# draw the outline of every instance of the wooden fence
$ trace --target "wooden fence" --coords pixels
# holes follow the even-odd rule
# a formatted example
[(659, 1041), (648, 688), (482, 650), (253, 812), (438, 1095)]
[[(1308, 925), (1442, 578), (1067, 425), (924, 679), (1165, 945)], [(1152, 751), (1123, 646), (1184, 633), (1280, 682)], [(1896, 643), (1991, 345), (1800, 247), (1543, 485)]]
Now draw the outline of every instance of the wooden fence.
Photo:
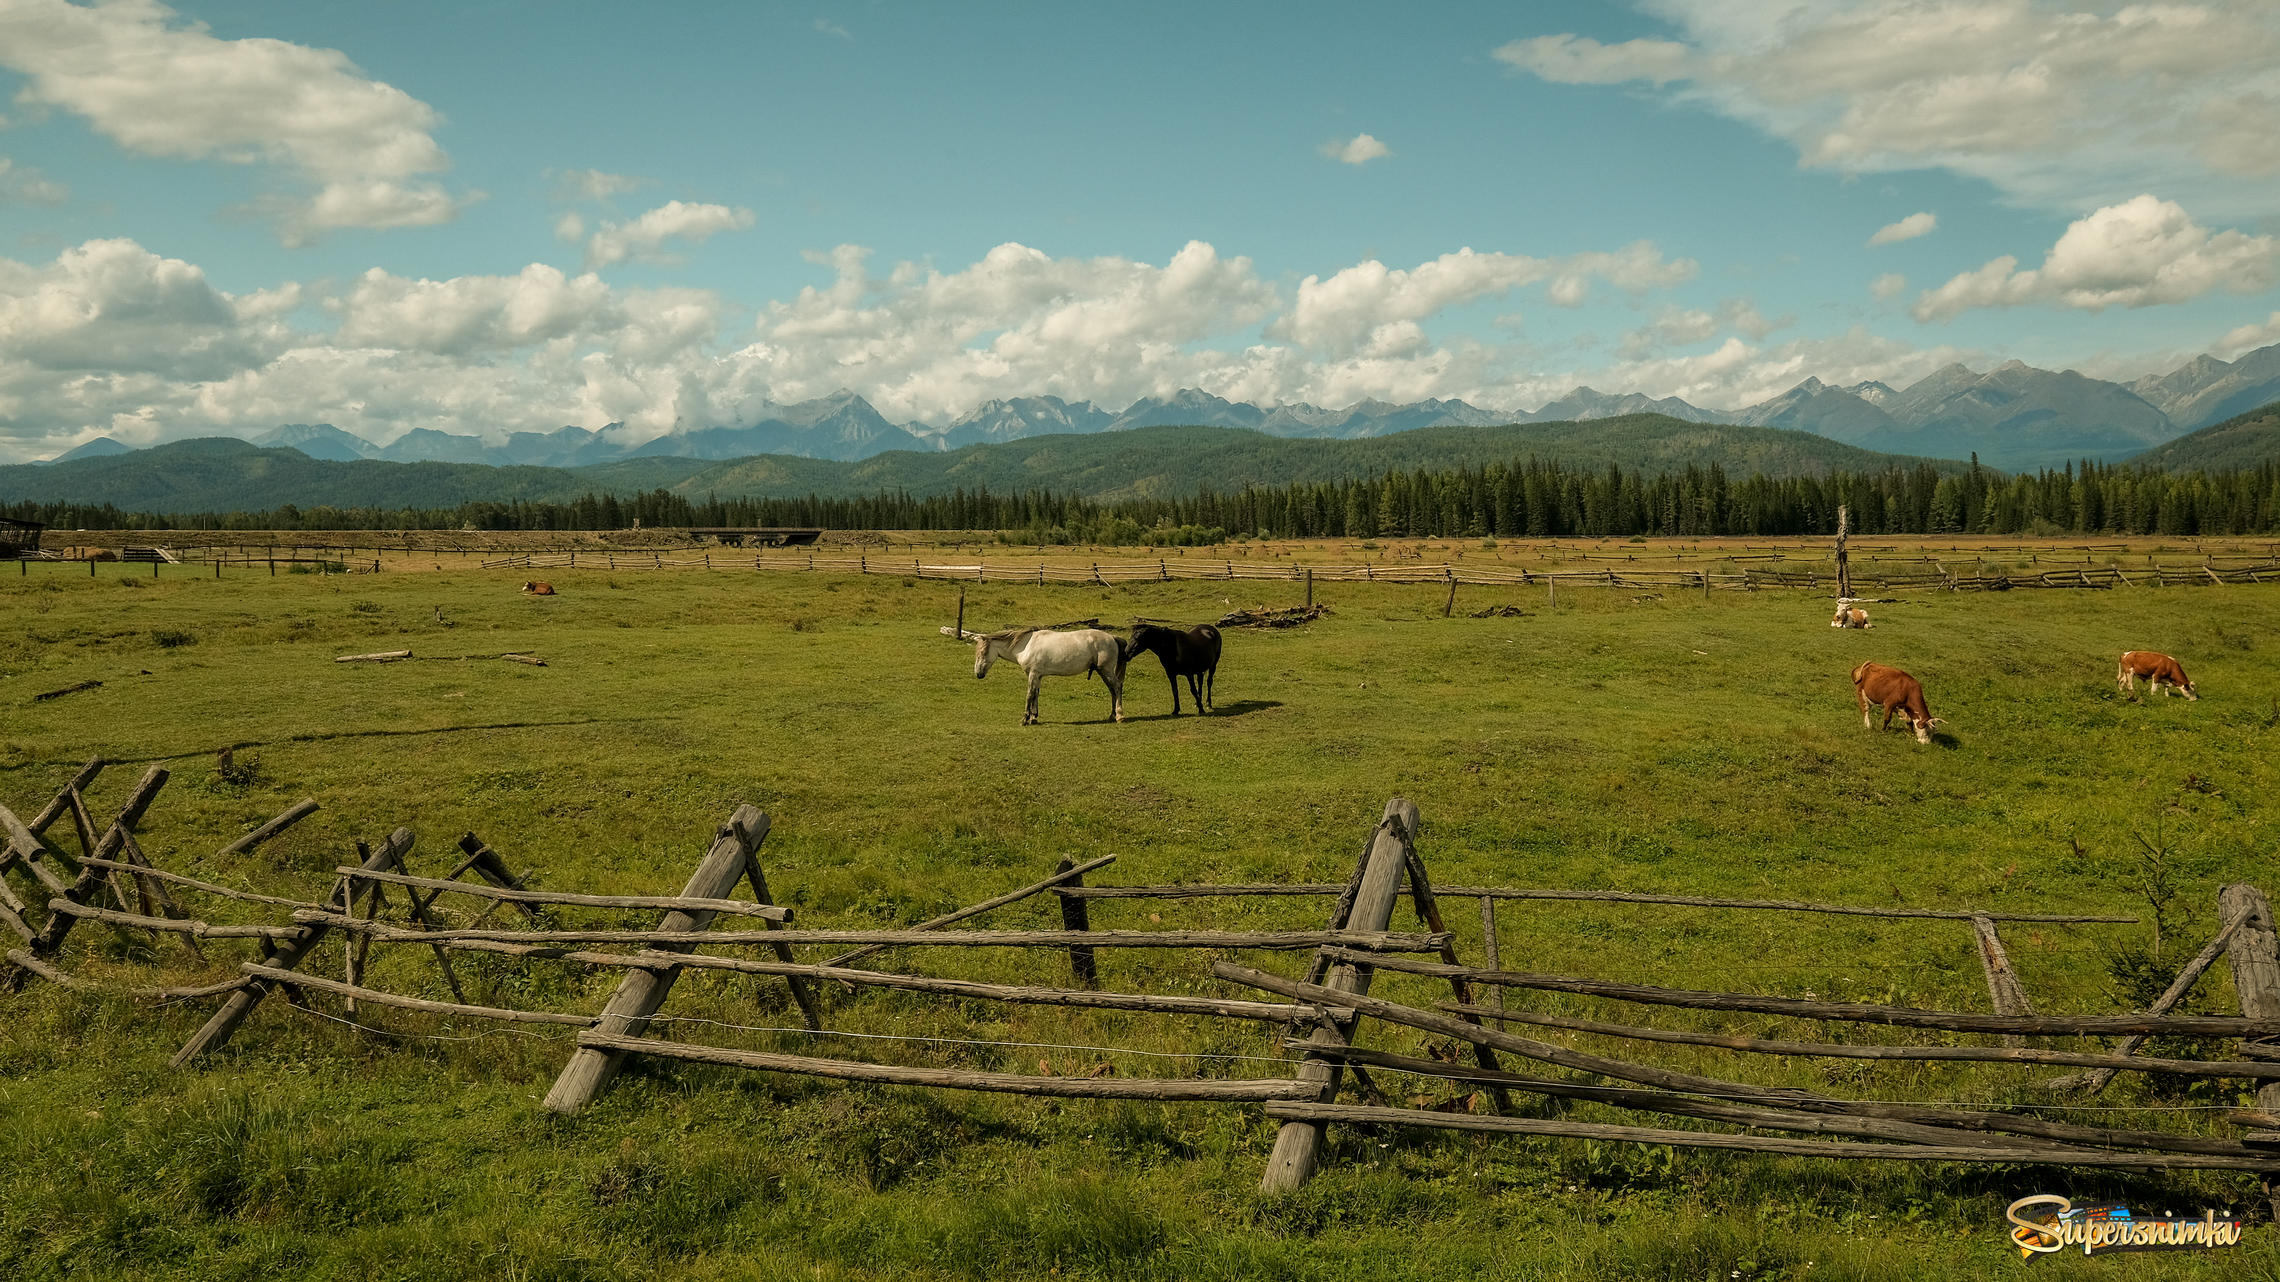
[[(473, 833), (461, 838), (443, 876), (412, 873), (415, 834), (402, 827), (340, 867), (324, 895), (269, 895), (169, 872), (145, 855), (134, 832), (167, 776), (146, 772), (106, 826), (94, 821), (83, 794), (103, 768), (91, 761), (28, 823), (0, 808), (0, 923), (22, 943), (6, 951), (9, 989), (35, 977), (64, 987), (120, 987), (69, 969), (67, 946), (80, 922), (177, 941), (211, 977), (199, 983), (127, 987), (140, 998), (218, 1003), (173, 1061), (186, 1066), (225, 1044), (268, 994), (421, 1018), (494, 1021), (575, 1029), (572, 1051), (545, 1104), (567, 1112), (589, 1103), (633, 1056), (837, 1080), (1047, 1097), (1258, 1104), (1280, 1126), (1262, 1186), (1293, 1189), (1322, 1162), (1329, 1125), (1426, 1128), (1849, 1159), (2022, 1163), (2094, 1169), (2280, 1171), (2280, 948), (2264, 893), (2244, 883), (2223, 888), (2217, 933), (2147, 1011), (2099, 1014), (2037, 1014), (2010, 968), (1999, 933), (2005, 924), (2124, 924), (2134, 918), (1691, 897), (1590, 889), (1433, 886), (1417, 846), (1418, 810), (1403, 799), (1390, 802), (1344, 884), (1086, 885), (1116, 857), (1062, 863), (1049, 876), (905, 929), (812, 929), (773, 897), (759, 856), (770, 817), (743, 805), (722, 825), (678, 894), (584, 894), (534, 887)], [(1496, 909), (1517, 901), (1871, 916), (1965, 925), (1987, 975), (1991, 1013), (1665, 987), (1503, 968)], [(1267, 1056), (1198, 1056), (1186, 1076), (1091, 1077), (985, 1071), (684, 1041), (653, 1033), (681, 975), (710, 970), (782, 981), (805, 1029), (828, 1038), (833, 1004), (872, 988), (978, 1002), (1259, 1023), (1271, 1040)], [(2015, 1108), (1852, 1098), (1833, 1091), (1751, 1083), (1742, 1069), (1715, 1077), (1510, 1031), (1513, 1025), (1555, 1036), (1793, 1060), (1941, 1062), (2078, 1070), (2038, 1084), (2062, 1107), (2126, 1072), (2260, 1083), (2259, 1107), (2233, 1115), (2237, 1136), (2095, 1126)], [(1096, 929), (1089, 918), (1096, 902), (1266, 897), (1330, 898), (1319, 930)], [(472, 1001), (451, 959), (469, 953), (622, 976), (599, 1010), (521, 1009)], [(1664, 1011), (1703, 1011), (1843, 1025), (1842, 1039), (1800, 1040), (1551, 1013), (1508, 998), (1548, 992)], [(890, 949), (907, 959), (946, 950), (1051, 950), (1067, 955), (1069, 985), (1009, 984), (853, 963)], [(1099, 957), (1134, 948), (1190, 958), (1178, 993), (1103, 989)], [(2239, 1015), (2176, 1014), (2177, 1005), (2219, 958), (2229, 959)], [(951, 928), (1045, 894), (1059, 900), (1060, 929)], [(1403, 1075), (1468, 1091), (1452, 1108), (1393, 1107), (1375, 1075)], [(2149, 1036), (2232, 1039), (2231, 1059), (2138, 1055)], [(1481, 907), (1480, 964), (1462, 958), (1441, 906), (1469, 898)], [(1370, 1033), (1447, 1039), (1470, 1053), (1467, 1064), (1366, 1045)], [(1615, 1122), (1525, 1115), (1517, 1096), (1584, 1103), (1615, 1112)], [(225, 849), (223, 866), (316, 809), (305, 801)], [(1371, 990), (1383, 978), (1444, 988), (1438, 1002), (1403, 1001)], [(563, 924), (564, 915), (654, 914), (647, 927)], [(231, 921), (211, 921), (183, 910), (175, 895), (211, 900)], [(259, 951), (231, 965), (203, 949), (235, 939)], [(315, 971), (326, 942), (339, 943), (340, 978)], [(1279, 1059), (1281, 1072), (1238, 1076), (1227, 1064)], [(1297, 975), (1259, 965), (1277, 953), (1305, 958)], [(1392, 928), (1405, 898), (1420, 929)], [(397, 990), (441, 985), (452, 1000)], [(377, 967), (375, 949), (402, 963)]]

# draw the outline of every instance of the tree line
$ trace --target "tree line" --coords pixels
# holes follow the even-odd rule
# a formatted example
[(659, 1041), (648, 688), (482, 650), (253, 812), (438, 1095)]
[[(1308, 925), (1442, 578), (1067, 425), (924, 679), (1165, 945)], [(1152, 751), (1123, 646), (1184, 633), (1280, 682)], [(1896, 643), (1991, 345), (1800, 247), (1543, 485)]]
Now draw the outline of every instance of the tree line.
[(123, 511), (112, 505), (18, 502), (0, 512), (60, 529), (576, 531), (703, 526), (758, 526), (999, 532), (1007, 541), (1128, 545), (1213, 543), (1233, 537), (1309, 538), (1814, 535), (1834, 533), (1838, 506), (1849, 507), (1854, 531), (1864, 534), (2137, 534), (2221, 536), (2280, 533), (2280, 461), (2228, 472), (2178, 474), (2089, 461), (2032, 473), (2004, 474), (1978, 466), (1944, 474), (1930, 465), (1776, 478), (1757, 473), (1735, 479), (1715, 464), (1652, 474), (1619, 466), (1578, 467), (1534, 457), (1473, 468), (1395, 470), (1367, 478), (1200, 490), (1186, 497), (1094, 499), (1040, 489), (1001, 493), (982, 488), (921, 497), (897, 490), (861, 497), (691, 498), (662, 489), (626, 496), (589, 493), (571, 501), (472, 502), (446, 508), (282, 507), (217, 515)]

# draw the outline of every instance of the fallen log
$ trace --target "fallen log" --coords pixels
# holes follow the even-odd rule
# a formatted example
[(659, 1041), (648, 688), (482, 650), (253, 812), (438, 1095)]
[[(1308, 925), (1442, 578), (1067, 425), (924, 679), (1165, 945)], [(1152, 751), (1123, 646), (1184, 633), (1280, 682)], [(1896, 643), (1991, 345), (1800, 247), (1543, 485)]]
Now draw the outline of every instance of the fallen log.
[(35, 694), (32, 698), (32, 702), (48, 701), (76, 693), (101, 687), (105, 683), (98, 679), (90, 679), (57, 689)]
[(319, 809), (319, 804), (312, 798), (304, 798), (277, 816), (235, 840), (218, 852), (218, 857), (231, 857), (247, 853)]
[(362, 662), (389, 662), (413, 658), (413, 652), (407, 649), (403, 650), (339, 656), (333, 661), (339, 663)]

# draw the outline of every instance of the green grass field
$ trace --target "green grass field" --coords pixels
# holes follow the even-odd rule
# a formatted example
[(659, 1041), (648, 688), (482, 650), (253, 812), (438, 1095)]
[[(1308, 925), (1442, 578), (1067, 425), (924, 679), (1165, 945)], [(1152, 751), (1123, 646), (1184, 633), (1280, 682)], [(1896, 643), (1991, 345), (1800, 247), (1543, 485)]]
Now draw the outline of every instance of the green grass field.
[[(1019, 671), (973, 680), (970, 649), (937, 635), (956, 604), (951, 584), (779, 574), (549, 572), (559, 597), (522, 598), (519, 573), (147, 578), (147, 567), (57, 565), (0, 580), (16, 644), (0, 654), (0, 799), (26, 817), (91, 754), (117, 760), (90, 798), (104, 816), (153, 760), (174, 772), (141, 837), (161, 867), (259, 890), (315, 897), (359, 840), (415, 829), (414, 871), (440, 873), (469, 829), (552, 889), (672, 894), (737, 801), (772, 813), (764, 857), (775, 893), (813, 927), (906, 925), (1041, 877), (1060, 856), (1119, 855), (1104, 881), (1341, 881), (1390, 795), (1419, 804), (1423, 855), (1440, 882), (2146, 916), (2144, 926), (2007, 927), (2004, 939), (2040, 1011), (2120, 1010), (2209, 936), (2218, 886), (2246, 878), (2280, 892), (2280, 830), (2263, 798), (2280, 783), (2280, 587), (1916, 596), (1877, 606), (1872, 632), (1832, 631), (1822, 598), (1779, 593), (1699, 595), (1466, 590), (1459, 610), (1517, 603), (1522, 618), (1443, 618), (1436, 588), (1326, 587), (1334, 616), (1305, 630), (1230, 633), (1215, 718), (1178, 718), (1152, 658), (1134, 664), (1122, 726), (1097, 682), (1048, 680), (1041, 726), (1022, 727)], [(2148, 1210), (2261, 1206), (2253, 1179), (1782, 1159), (1619, 1145), (1335, 1131), (1325, 1173), (1295, 1196), (1255, 1191), (1274, 1128), (1255, 1108), (1034, 1102), (645, 1063), (572, 1119), (538, 1106), (568, 1051), (566, 1032), (366, 1012), (380, 1036), (267, 1002), (222, 1052), (186, 1072), (165, 1063), (206, 1012), (32, 985), (0, 1004), (0, 1275), (11, 1277), (358, 1278), (1979, 1278), (2021, 1266), (2002, 1246), (2002, 1207), (2029, 1192), (2116, 1198)], [(1501, 910), (1505, 966), (1688, 986), (1985, 1010), (1980, 969), (1962, 923), (1542, 903)], [(888, 994), (832, 995), (832, 1029), (961, 1039), (893, 1044), (752, 1031), (798, 1022), (780, 983), (691, 974), (670, 1004), (656, 1033), (692, 1041), (1012, 1071), (1272, 1076), (1277, 1045), (1265, 1028)], [(1549, 1036), (1694, 1071), (1895, 1099), (2037, 1102), (2040, 1070), (1809, 1062)], [(1216, 617), (1232, 605), (1289, 604), (1290, 585), (1179, 583), (1112, 589), (974, 587), (967, 624)], [(2280, 1239), (2262, 1222), (2237, 1251), (2035, 1263), (2053, 1277), (2280, 1278)], [(1094, 926), (1318, 927), (1328, 904), (1315, 899), (1093, 904)], [(1861, 730), (1846, 673), (1864, 657), (1910, 669), (1948, 725), (1935, 746)], [(2077, 1120), (2223, 1133), (2240, 1084), (2169, 1090), (2123, 1081)], [(470, 1001), (590, 1011), (616, 977), (468, 956)], [(224, 974), (182, 949), (82, 925), (64, 962), (89, 979)], [(1005, 982), (1066, 983), (1058, 954), (941, 950), (873, 960)], [(1195, 955), (1103, 953), (1107, 988), (1230, 993)], [(2178, 654), (2205, 697), (2129, 702), (2113, 689), (2114, 655), (2132, 647)], [(1830, 1027), (1544, 998), (1544, 1010), (1811, 1039)], [(209, 853), (305, 794), (325, 809), (252, 857), (224, 865)], [(547, 668), (485, 661), (334, 665), (334, 655), (403, 648), (431, 657), (534, 650)], [(377, 985), (447, 998), (425, 955), (379, 951)], [(979, 924), (1057, 926), (1054, 900), (1040, 896)], [(1444, 904), (1466, 959), (1481, 959), (1477, 910)], [(1377, 991), (1427, 1003), (1446, 992), (1386, 974)], [(2231, 1011), (2229, 980), (2213, 973), (2196, 1008)], [(1370, 1044), (1417, 1054), (1429, 1039), (1376, 1028)], [(103, 686), (40, 703), (31, 696), (88, 679)], [(339, 975), (337, 944), (310, 969)]]

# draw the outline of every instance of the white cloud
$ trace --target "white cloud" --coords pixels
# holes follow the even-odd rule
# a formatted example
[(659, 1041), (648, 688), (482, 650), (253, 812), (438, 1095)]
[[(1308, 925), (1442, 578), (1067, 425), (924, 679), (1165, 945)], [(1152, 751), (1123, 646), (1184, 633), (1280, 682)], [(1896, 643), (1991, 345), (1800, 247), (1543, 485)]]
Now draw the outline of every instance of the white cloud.
[(1865, 247), (1872, 248), (1919, 238), (1929, 234), (1938, 228), (1936, 215), (1930, 212), (1917, 212), (1881, 228), (1868, 239)]
[(1980, 354), (1951, 346), (1920, 348), (1855, 327), (1842, 335), (1797, 339), (1769, 348), (1756, 347), (1735, 335), (1708, 353), (1620, 360), (1611, 366), (1534, 375), (1526, 383), (1533, 396), (1523, 403), (1538, 407), (1580, 384), (1659, 397), (1676, 396), (1707, 410), (1731, 411), (1772, 398), (1811, 375), (1838, 387), (1874, 379), (1900, 388), (1951, 362), (1976, 358)]
[(1908, 278), (1902, 273), (1887, 273), (1878, 276), (1871, 282), (1870, 289), (1872, 296), (1879, 301), (1885, 301), (1897, 296), (1907, 290)]
[(159, 257), (130, 240), (93, 240), (61, 253), (55, 263), (42, 269), (0, 259), (0, 362), (47, 371), (117, 376), (154, 375), (176, 378), (207, 378), (260, 363), (274, 352), (275, 338), (263, 325), (275, 312), (276, 296), (254, 296), (243, 314), (232, 297), (213, 288), (199, 268), (182, 260)]
[(2019, 270), (2016, 257), (2004, 255), (1922, 294), (1912, 312), (1919, 321), (1944, 321), (1973, 308), (2043, 303), (2095, 312), (2110, 306), (2137, 307), (2185, 302), (2221, 288), (2243, 293), (2260, 291), (2280, 280), (2280, 241), (2229, 229), (2211, 234), (2174, 202), (2142, 195), (2078, 219), (2061, 235), (2039, 269)]
[(852, 34), (844, 27), (823, 17), (816, 17), (811, 24), (811, 28), (818, 33), (844, 40), (852, 40)]
[(1668, 41), (1641, 39), (1609, 45), (1584, 37), (1566, 34), (1511, 41), (1493, 51), (1493, 56), (1508, 66), (1557, 84), (1613, 84), (1642, 79), (1658, 85), (1689, 76), (1693, 54), (1686, 45)]
[(556, 199), (568, 203), (599, 203), (650, 185), (653, 180), (590, 169), (573, 169), (562, 171), (548, 171), (554, 180)]
[(10, 157), (0, 156), (0, 206), (11, 204), (61, 204), (69, 195), (65, 186), (47, 179), (37, 169), (27, 166), (17, 167)]
[(574, 211), (562, 213), (555, 221), (554, 230), (557, 239), (566, 243), (574, 244), (583, 239), (586, 233), (586, 224), (583, 216)]
[(686, 203), (675, 199), (628, 222), (602, 221), (587, 245), (588, 265), (610, 265), (630, 258), (653, 259), (659, 256), (663, 242), (670, 239), (700, 243), (719, 232), (751, 228), (755, 220), (752, 210), (716, 204)]
[(1667, 260), (1651, 242), (1638, 242), (1614, 252), (1589, 252), (1558, 258), (1476, 252), (1467, 247), (1407, 270), (1389, 268), (1374, 258), (1324, 278), (1310, 275), (1299, 283), (1295, 305), (1269, 328), (1268, 336), (1293, 340), (1304, 347), (1339, 355), (1367, 352), (1383, 354), (1414, 349), (1424, 342), (1418, 323), (1448, 308), (1548, 280), (1547, 298), (1556, 305), (1575, 306), (1586, 300), (1593, 279), (1602, 279), (1634, 295), (1692, 280), (1699, 266), (1690, 259)]
[(1390, 149), (1380, 140), (1365, 131), (1348, 140), (1325, 143), (1320, 152), (1327, 157), (1349, 165), (1359, 166), (1391, 154)]
[(1775, 330), (1792, 324), (1794, 318), (1786, 315), (1769, 321), (1749, 299), (1736, 298), (1723, 301), (1715, 311), (1665, 305), (1649, 323), (1626, 334), (1617, 346), (1618, 356), (1628, 360), (1642, 359), (1666, 347), (1690, 345), (1729, 332), (1759, 341)]
[(175, 13), (153, 0), (120, 0), (92, 8), (57, 0), (13, 0), (0, 7), (0, 64), (26, 77), (18, 102), (72, 111), (119, 145), (142, 155), (277, 166), (316, 190), (312, 197), (270, 197), (255, 206), (274, 218), (287, 244), (302, 244), (334, 228), (419, 226), (449, 221), (465, 201), (424, 176), (445, 169), (449, 161), (430, 133), (440, 119), (430, 106), (366, 75), (341, 53), (270, 39), (218, 40), (201, 24), (174, 25)]
[(2229, 331), (2213, 346), (2212, 351), (2229, 359), (2243, 352), (2280, 342), (2280, 311), (2274, 311), (2265, 321), (2246, 324)]
[(1750, 5), (1721, 0), (1643, 0), (1682, 37), (1606, 45), (1572, 34), (1513, 41), (1493, 51), (1507, 65), (1555, 84), (1650, 84), (1669, 97), (1746, 122), (1794, 145), (1803, 164), (1855, 172), (1939, 167), (1982, 179), (2024, 202), (2075, 210), (2114, 203), (2149, 185), (2184, 195), (2197, 207), (2241, 217), (2269, 209), (2271, 179), (2280, 164), (2280, 7), (2263, 0), (2078, 5), (2051, 0), (1816, 0)]

